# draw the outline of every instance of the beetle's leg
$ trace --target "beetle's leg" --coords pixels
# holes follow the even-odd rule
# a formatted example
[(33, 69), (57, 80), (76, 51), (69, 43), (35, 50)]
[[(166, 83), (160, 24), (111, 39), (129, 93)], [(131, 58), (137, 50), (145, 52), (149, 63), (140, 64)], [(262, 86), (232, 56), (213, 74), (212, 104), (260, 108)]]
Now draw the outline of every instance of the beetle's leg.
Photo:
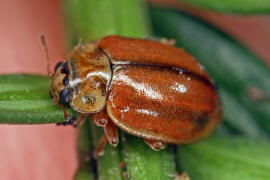
[(107, 139), (109, 143), (113, 146), (117, 146), (117, 145), (119, 141), (118, 137), (118, 133), (117, 128), (113, 122), (109, 119), (105, 127), (104, 128), (104, 132)]
[(104, 153), (104, 147), (107, 141), (107, 139), (105, 135), (105, 133), (100, 139), (98, 145), (95, 149), (93, 153), (94, 158), (97, 159), (98, 156), (102, 156)]
[(175, 45), (175, 41), (176, 40), (172, 39), (161, 38), (160, 41), (163, 45), (164, 44), (171, 46), (174, 46)]
[(68, 114), (65, 108), (65, 107), (60, 104), (57, 103), (56, 105), (63, 111), (65, 121), (64, 122), (60, 122), (56, 124), (59, 125), (61, 125), (66, 126), (64, 125), (69, 125), (73, 124), (73, 122), (77, 119), (75, 118), (71, 118)]
[(184, 172), (180, 175), (178, 175), (179, 179), (182, 180), (190, 180), (190, 178), (187, 172)]
[(148, 139), (144, 139), (145, 143), (149, 145), (152, 149), (157, 151), (165, 148), (166, 147), (166, 143), (165, 143), (162, 141)]
[(108, 120), (108, 121), (105, 127), (104, 128), (104, 134), (99, 141), (98, 145), (95, 149), (93, 154), (96, 159), (98, 155), (99, 156), (103, 155), (104, 151), (104, 147), (107, 141), (113, 146), (117, 146), (118, 142), (119, 142), (118, 138), (118, 134), (116, 126), (115, 126), (111, 120)]
[(74, 118), (66, 119), (65, 121), (56, 123), (57, 126), (63, 126), (70, 125), (74, 125), (72, 124), (76, 121), (76, 117), (72, 117)]
[(113, 123), (108, 117), (106, 110), (104, 110), (100, 112), (95, 114), (91, 114), (90, 117), (91, 119), (96, 125), (105, 127), (104, 128), (104, 134), (99, 141), (98, 145), (94, 151), (94, 158), (98, 158), (96, 157), (99, 156), (103, 155), (104, 151), (104, 147), (107, 141), (113, 146), (115, 146), (117, 145), (119, 141), (118, 138), (118, 134), (116, 126)]
[(86, 118), (88, 114), (84, 113), (81, 113), (72, 124), (73, 127), (77, 127), (81, 125), (84, 121)]
[(149, 37), (145, 39), (149, 40), (159, 42), (166, 45), (173, 46), (175, 45), (175, 40), (174, 39), (170, 39), (157, 37)]
[(73, 117), (71, 118), (68, 114), (65, 108), (65, 107), (60, 104), (57, 104), (61, 109), (63, 112), (65, 120), (66, 121), (57, 123), (58, 127), (60, 125), (66, 126), (67, 125), (73, 125), (71, 126), (76, 127), (78, 126), (84, 121), (87, 116), (87, 114), (83, 113), (82, 113), (77, 117)]
[(104, 109), (103, 111), (93, 114), (90, 115), (90, 119), (98, 126), (102, 126), (102, 127), (106, 126), (108, 120), (108, 116), (106, 110)]

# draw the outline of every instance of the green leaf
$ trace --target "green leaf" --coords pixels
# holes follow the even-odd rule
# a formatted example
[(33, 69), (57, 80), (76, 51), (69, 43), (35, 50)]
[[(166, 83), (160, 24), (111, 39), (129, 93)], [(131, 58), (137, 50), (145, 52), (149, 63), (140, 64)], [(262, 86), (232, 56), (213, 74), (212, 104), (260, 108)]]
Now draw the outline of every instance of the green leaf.
[(269, 135), (264, 131), (261, 128), (256, 122), (248, 110), (244, 107), (233, 97), (225, 90), (221, 88), (219, 88), (219, 92), (222, 103), (223, 115), (224, 122), (226, 126), (227, 126), (235, 132), (233, 133), (245, 135), (246, 137), (253, 138), (258, 138), (269, 139)]
[[(48, 77), (36, 75), (16, 74), (18, 75), (0, 75), (0, 123), (21, 124), (36, 124), (53, 123), (60, 122), (64, 121), (63, 112), (54, 104), (49, 95), (49, 85), (50, 81)], [(73, 116), (76, 114), (74, 111), (68, 110), (69, 114)]]
[(180, 171), (185, 171), (188, 173), (192, 180), (217, 180), (215, 179), (224, 180), (237, 180), (241, 179), (250, 180), (262, 180), (269, 179), (270, 175), (270, 158), (269, 153), (270, 149), (270, 145), (268, 141), (255, 140), (253, 141), (242, 138), (234, 137), (215, 137), (202, 142), (191, 145), (187, 145), (178, 147), (177, 156), (178, 167)]
[(184, 0), (186, 3), (199, 7), (219, 12), (228, 13), (258, 13), (263, 14), (270, 13), (270, 0)]
[[(181, 47), (194, 56), (200, 62), (204, 65), (206, 69), (216, 82), (217, 86), (228, 94), (228, 96), (232, 100), (222, 99), (222, 103), (229, 103), (233, 100), (242, 107), (240, 107), (246, 115), (237, 116), (244, 119), (231, 119), (231, 121), (245, 121), (244, 118), (249, 116), (255, 123), (269, 135), (270, 129), (270, 103), (265, 101), (252, 98), (249, 92), (250, 89), (254, 88), (266, 96), (270, 97), (270, 85), (269, 81), (270, 77), (270, 70), (262, 61), (242, 45), (224, 33), (218, 30), (214, 27), (198, 19), (179, 12), (164, 9), (152, 8), (151, 15), (153, 21), (153, 25), (156, 35), (175, 39), (177, 43), (177, 46)], [(225, 117), (229, 117), (233, 118), (232, 114), (236, 114), (238, 112), (225, 109)], [(230, 108), (230, 105), (225, 104), (223, 108)], [(223, 94), (220, 98), (226, 98)]]

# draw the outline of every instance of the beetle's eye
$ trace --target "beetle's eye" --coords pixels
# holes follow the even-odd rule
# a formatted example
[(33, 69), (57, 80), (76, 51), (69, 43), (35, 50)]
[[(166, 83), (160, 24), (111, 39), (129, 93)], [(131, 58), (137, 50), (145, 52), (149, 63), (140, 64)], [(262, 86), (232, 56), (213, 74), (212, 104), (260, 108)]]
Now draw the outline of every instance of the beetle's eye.
[(68, 74), (68, 68), (67, 63), (63, 63), (62, 66), (61, 73)]
[(60, 90), (59, 97), (59, 102), (64, 105), (68, 105), (70, 101), (70, 89), (71, 88), (67, 87), (66, 88), (61, 91)]
[(54, 70), (55, 73), (59, 67), (64, 63), (62, 62), (58, 62), (55, 67)]

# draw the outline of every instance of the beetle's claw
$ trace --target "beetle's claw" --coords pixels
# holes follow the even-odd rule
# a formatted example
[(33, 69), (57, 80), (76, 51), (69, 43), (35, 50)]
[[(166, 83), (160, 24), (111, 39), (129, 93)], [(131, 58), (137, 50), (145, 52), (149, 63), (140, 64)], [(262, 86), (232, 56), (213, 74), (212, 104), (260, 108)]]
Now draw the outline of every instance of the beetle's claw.
[(164, 149), (166, 147), (166, 143), (163, 142), (158, 140), (144, 139), (145, 143), (150, 146), (153, 150), (158, 151)]
[(75, 123), (75, 125), (73, 125), (77, 118), (75, 117), (71, 117), (73, 118), (68, 117), (65, 121), (57, 123), (56, 124), (57, 126), (61, 126), (72, 125), (73, 127), (77, 127)]
[(110, 120), (109, 119), (105, 127), (104, 128), (104, 132), (107, 140), (111, 145), (115, 147), (115, 145), (116, 147), (119, 141), (118, 136), (118, 132), (115, 124)]
[(66, 126), (67, 124), (67, 122), (66, 121), (62, 122), (56, 123), (57, 126)]
[(73, 123), (78, 119), (76, 117), (72, 117), (70, 121), (69, 120), (69, 125), (73, 125)]

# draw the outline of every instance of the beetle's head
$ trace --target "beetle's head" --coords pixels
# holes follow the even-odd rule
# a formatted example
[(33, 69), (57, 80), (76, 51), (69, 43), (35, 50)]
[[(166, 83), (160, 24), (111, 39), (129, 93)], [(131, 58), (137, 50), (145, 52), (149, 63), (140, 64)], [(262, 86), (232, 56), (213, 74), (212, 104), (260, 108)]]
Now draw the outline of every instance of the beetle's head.
[(51, 77), (51, 82), (50, 93), (55, 103), (65, 105), (69, 105), (70, 99), (70, 93), (69, 76), (68, 78), (69, 73), (68, 69), (67, 64), (66, 62), (59, 62), (55, 67), (54, 72)]

